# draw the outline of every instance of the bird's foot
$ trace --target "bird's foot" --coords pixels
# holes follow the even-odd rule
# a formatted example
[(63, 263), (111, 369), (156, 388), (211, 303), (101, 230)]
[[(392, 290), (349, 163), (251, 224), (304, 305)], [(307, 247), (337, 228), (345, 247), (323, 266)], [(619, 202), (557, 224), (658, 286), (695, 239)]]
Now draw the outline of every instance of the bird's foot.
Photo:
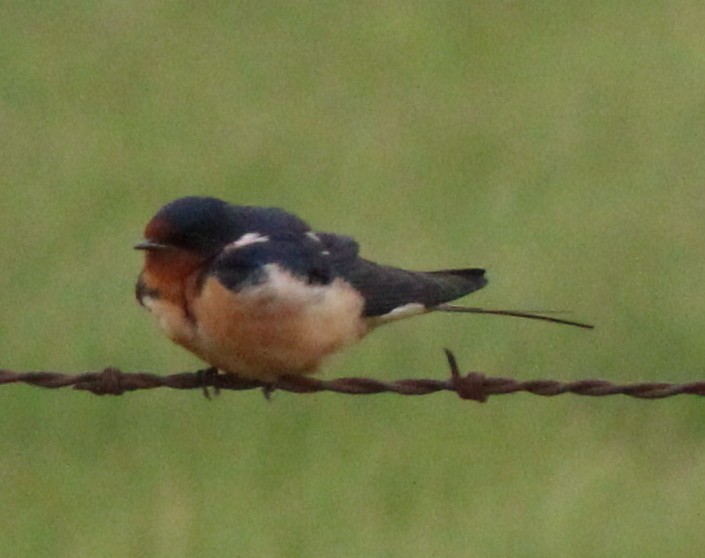
[(277, 388), (276, 385), (276, 380), (272, 382), (264, 384), (261, 389), (264, 397), (268, 402), (272, 402), (272, 395)]
[(209, 388), (213, 387), (213, 395), (217, 396), (220, 394), (219, 373), (218, 369), (214, 367), (200, 370), (197, 372), (199, 384), (206, 399), (211, 400), (212, 398), (211, 391)]

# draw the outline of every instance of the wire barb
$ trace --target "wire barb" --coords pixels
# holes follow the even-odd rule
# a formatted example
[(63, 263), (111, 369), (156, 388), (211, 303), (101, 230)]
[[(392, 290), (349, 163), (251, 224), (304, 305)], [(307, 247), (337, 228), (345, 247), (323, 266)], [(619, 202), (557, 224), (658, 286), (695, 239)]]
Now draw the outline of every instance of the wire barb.
[(618, 384), (603, 380), (583, 380), (568, 382), (549, 380), (518, 381), (511, 378), (486, 376), (480, 372), (461, 373), (456, 358), (450, 350), (444, 349), (450, 370), (450, 377), (444, 380), (428, 379), (405, 379), (394, 381), (385, 381), (362, 377), (348, 377), (326, 380), (304, 376), (282, 376), (274, 384), (242, 378), (231, 374), (222, 374), (213, 368), (164, 376), (142, 372), (126, 373), (110, 366), (101, 371), (76, 374), (43, 371), (22, 373), (0, 368), (0, 385), (18, 383), (47, 388), (71, 387), (98, 395), (122, 395), (127, 392), (165, 387), (178, 390), (201, 389), (206, 398), (211, 399), (211, 390), (216, 396), (223, 390), (237, 391), (259, 389), (268, 397), (276, 390), (300, 394), (326, 391), (352, 395), (368, 395), (382, 393), (393, 393), (410, 396), (425, 395), (442, 391), (454, 392), (462, 399), (484, 402), (492, 395), (502, 395), (522, 392), (542, 396), (553, 396), (569, 393), (584, 396), (597, 397), (621, 394), (634, 398), (651, 400), (683, 395), (705, 396), (705, 382), (677, 383), (653, 382)]

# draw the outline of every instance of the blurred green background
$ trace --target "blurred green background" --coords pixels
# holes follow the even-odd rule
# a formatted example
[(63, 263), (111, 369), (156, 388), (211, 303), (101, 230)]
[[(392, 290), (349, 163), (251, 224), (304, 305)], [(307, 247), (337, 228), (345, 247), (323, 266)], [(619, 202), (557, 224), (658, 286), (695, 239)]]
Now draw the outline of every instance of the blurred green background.
[[(521, 378), (693, 381), (705, 379), (705, 224), (705, 6), (698, 2), (269, 2), (5, 2), (0, 7), (0, 366), (22, 370), (86, 371), (108, 366), (165, 373), (200, 368), (201, 362), (164, 339), (132, 297), (142, 257), (130, 248), (161, 204), (187, 194), (215, 195), (234, 202), (286, 207), (320, 228), (355, 235), (367, 257), (416, 269), (474, 265), (487, 267), (491, 284), (466, 302), (489, 307), (559, 309), (599, 325), (595, 331), (483, 316), (435, 315), (385, 327), (329, 366), (326, 376), (446, 377), (442, 346), (453, 347), (464, 368)], [(0, 553), (5, 556), (95, 557), (346, 556), (699, 556), (705, 543), (705, 403), (686, 397), (654, 402), (612, 398), (505, 396), (479, 405), (442, 394), (419, 398), (276, 394), (268, 405), (260, 393), (226, 393), (210, 403), (197, 392), (146, 391), (115, 398), (7, 385), (0, 390)]]

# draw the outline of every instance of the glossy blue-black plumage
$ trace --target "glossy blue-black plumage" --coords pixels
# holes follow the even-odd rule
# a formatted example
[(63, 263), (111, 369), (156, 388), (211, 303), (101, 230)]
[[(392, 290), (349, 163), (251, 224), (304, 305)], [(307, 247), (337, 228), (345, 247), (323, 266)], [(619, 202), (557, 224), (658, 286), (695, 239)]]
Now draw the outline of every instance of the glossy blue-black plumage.
[(286, 239), (274, 238), (264, 242), (257, 242), (231, 250), (227, 250), (213, 262), (210, 271), (219, 281), (231, 290), (238, 291), (244, 288), (261, 283), (267, 279), (266, 265), (273, 264), (310, 284), (329, 284), (335, 276), (335, 271), (326, 255), (322, 253), (320, 244), (306, 235), (300, 235), (299, 237)]
[[(481, 288), (487, 284), (483, 270), (476, 268), (423, 272), (408, 271), (389, 266), (380, 265), (359, 257), (359, 245), (350, 237), (329, 233), (312, 233), (306, 222), (281, 209), (246, 206), (235, 206), (214, 198), (202, 197), (190, 197), (177, 200), (163, 207), (154, 218), (168, 223), (167, 237), (157, 239), (163, 243), (213, 256), (213, 260), (206, 272), (214, 276), (229, 289), (237, 291), (266, 280), (265, 266), (272, 263), (311, 284), (327, 284), (339, 277), (350, 284), (365, 298), (364, 317), (381, 316), (407, 304), (419, 304), (429, 308), (455, 299)], [(225, 248), (248, 233), (255, 233), (267, 241), (247, 243), (237, 247)]]
[(311, 228), (301, 219), (278, 208), (272, 208), (248, 206), (234, 206), (217, 198), (192, 196), (178, 199), (162, 207), (152, 221), (161, 221), (169, 224), (166, 237), (160, 238), (161, 242), (182, 248), (203, 252), (214, 252), (247, 233), (255, 231), (273, 238), (297, 238)]

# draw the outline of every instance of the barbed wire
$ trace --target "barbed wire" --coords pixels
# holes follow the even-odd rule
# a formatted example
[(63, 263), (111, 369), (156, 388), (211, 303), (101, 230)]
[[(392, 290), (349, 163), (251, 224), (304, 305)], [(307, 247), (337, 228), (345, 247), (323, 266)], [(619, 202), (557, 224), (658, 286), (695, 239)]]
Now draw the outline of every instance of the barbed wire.
[(705, 397), (705, 382), (679, 383), (649, 382), (622, 384), (593, 379), (564, 382), (553, 380), (539, 380), (519, 381), (511, 378), (487, 376), (479, 372), (461, 373), (453, 353), (445, 349), (451, 373), (450, 377), (444, 380), (428, 379), (409, 379), (386, 381), (362, 377), (349, 377), (327, 380), (303, 376), (282, 376), (273, 384), (261, 381), (246, 379), (230, 374), (222, 374), (213, 368), (164, 376), (142, 372), (126, 373), (110, 366), (101, 371), (76, 374), (43, 371), (35, 372), (17, 372), (0, 368), (0, 385), (18, 383), (47, 388), (71, 387), (98, 395), (121, 395), (127, 392), (165, 387), (180, 390), (201, 389), (206, 397), (210, 398), (212, 389), (216, 394), (223, 390), (241, 390), (261, 389), (268, 398), (275, 389), (300, 394), (326, 391), (352, 395), (365, 395), (388, 393), (411, 396), (425, 395), (442, 391), (454, 392), (463, 399), (485, 402), (490, 396), (524, 392), (542, 396), (553, 396), (569, 393), (583, 396), (600, 397), (620, 394), (635, 398), (651, 400), (687, 394)]

